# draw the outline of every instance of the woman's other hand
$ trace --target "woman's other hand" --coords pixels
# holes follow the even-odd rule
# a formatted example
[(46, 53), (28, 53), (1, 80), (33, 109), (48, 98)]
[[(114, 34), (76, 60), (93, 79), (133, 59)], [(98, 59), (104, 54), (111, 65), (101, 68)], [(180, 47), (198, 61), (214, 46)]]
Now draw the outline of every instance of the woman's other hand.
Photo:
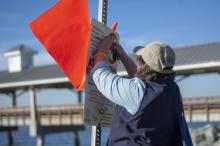
[(121, 58), (125, 53), (124, 49), (123, 48), (120, 44), (115, 43), (114, 46), (114, 48), (112, 49), (116, 50), (117, 54), (119, 58), (120, 60)]

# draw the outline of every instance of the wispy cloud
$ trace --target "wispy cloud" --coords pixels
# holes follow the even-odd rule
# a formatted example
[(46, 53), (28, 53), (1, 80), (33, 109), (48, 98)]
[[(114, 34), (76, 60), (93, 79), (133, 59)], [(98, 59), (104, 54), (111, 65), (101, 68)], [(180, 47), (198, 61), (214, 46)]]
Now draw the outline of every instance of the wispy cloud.
[(123, 46), (127, 52), (132, 52), (134, 47), (139, 46), (144, 46), (148, 43), (152, 42), (153, 41), (160, 41), (168, 44), (172, 46), (173, 48), (174, 44), (178, 44), (180, 47), (181, 45), (178, 41), (174, 41), (172, 40), (176, 40), (174, 39), (178, 37), (177, 35), (169, 34), (165, 32), (159, 32), (155, 33), (151, 32), (143, 32), (142, 34), (130, 35), (124, 34), (126, 35), (121, 35), (120, 38), (121, 38), (120, 41)]
[(4, 51), (8, 49), (10, 49), (14, 47), (19, 44), (24, 44), (32, 48), (37, 50), (41, 50), (42, 48), (41, 44), (33, 37), (24, 37), (22, 38), (18, 38), (4, 39), (4, 38), (0, 40), (0, 50), (4, 50)]
[(22, 15), (18, 13), (8, 12), (1, 12), (0, 15), (0, 19), (3, 20), (8, 20), (8, 19), (12, 20), (19, 19), (23, 17)]
[(142, 37), (128, 37), (121, 40), (121, 42), (127, 47), (132, 48), (138, 45), (142, 45), (146, 42), (146, 38)]
[(5, 35), (10, 34), (17, 34), (15, 33), (20, 34), (24, 33), (25, 29), (22, 29), (17, 26), (0, 26), (0, 29), (1, 37), (4, 37), (4, 34), (7, 34)]
[(3, 52), (1, 50), (0, 55), (0, 71), (8, 69), (7, 68), (7, 64), (8, 66), (7, 59), (3, 56)]
[(132, 36), (128, 37), (124, 36), (125, 37), (121, 36), (121, 40), (120, 41), (122, 45), (127, 52), (132, 52), (132, 51), (135, 46), (140, 46), (140, 45), (142, 46), (146, 44), (149, 40), (147, 36), (139, 35), (141, 36)]
[(43, 51), (39, 52), (35, 57), (34, 59), (34, 63), (37, 67), (38, 66), (49, 64), (55, 64), (55, 62), (53, 58), (45, 51)]
[(43, 47), (35, 38), (31, 37), (29, 38), (18, 38), (11, 40), (1, 40), (0, 43), (0, 70), (6, 70), (7, 68), (7, 57), (6, 59), (3, 55), (5, 51), (14, 47), (20, 44), (24, 44), (29, 47), (33, 49), (38, 51), (38, 55), (37, 53), (34, 57), (34, 65), (41, 66), (39, 65), (54, 64), (55, 62), (51, 56), (43, 49)]
[[(55, 64), (55, 62), (51, 56), (45, 51), (41, 51), (36, 55), (34, 57), (34, 65), (36, 66), (40, 66), (50, 64)], [(7, 70), (8, 66), (7, 58), (3, 56), (4, 52), (2, 51), (0, 51), (0, 71)]]

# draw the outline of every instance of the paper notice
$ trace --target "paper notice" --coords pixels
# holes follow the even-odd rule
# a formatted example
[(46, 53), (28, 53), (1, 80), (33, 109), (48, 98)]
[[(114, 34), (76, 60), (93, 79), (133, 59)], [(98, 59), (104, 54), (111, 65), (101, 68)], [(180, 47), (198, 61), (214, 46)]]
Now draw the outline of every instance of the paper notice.
[(98, 21), (94, 19), (92, 19), (91, 25), (90, 44), (88, 62), (86, 78), (85, 96), (84, 113), (84, 118), (85, 124), (94, 125), (98, 125), (98, 122), (103, 127), (109, 127), (111, 123), (113, 110), (114, 110), (115, 105), (106, 98), (99, 92), (94, 83), (91, 75), (90, 70), (92, 67), (93, 62), (92, 61), (93, 56), (95, 49), (96, 51), (97, 46), (103, 38), (107, 36), (111, 33), (115, 33), (118, 39), (119, 38), (117, 33), (114, 32), (114, 31)]

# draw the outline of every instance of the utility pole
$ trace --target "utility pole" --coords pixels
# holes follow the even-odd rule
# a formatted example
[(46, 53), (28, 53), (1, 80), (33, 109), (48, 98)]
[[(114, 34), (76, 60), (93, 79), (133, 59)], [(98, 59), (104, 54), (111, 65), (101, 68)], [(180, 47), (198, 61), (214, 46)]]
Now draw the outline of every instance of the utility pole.
[[(98, 7), (98, 21), (102, 22), (105, 25), (107, 25), (107, 12), (108, 0), (99, 0)], [(100, 124), (99, 124), (95, 126), (92, 126), (92, 131), (91, 142), (91, 146), (101, 146), (101, 138), (102, 128)]]

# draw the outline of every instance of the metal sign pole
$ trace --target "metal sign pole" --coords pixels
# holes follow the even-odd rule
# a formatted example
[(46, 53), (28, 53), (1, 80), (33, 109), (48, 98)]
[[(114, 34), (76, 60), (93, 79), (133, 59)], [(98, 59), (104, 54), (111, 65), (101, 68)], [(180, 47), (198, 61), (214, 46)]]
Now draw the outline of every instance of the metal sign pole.
[(108, 0), (99, 0), (98, 11), (98, 21), (102, 22), (103, 24), (107, 25), (107, 12)]
[[(98, 7), (98, 21), (102, 22), (105, 26), (107, 23), (107, 10), (108, 0), (99, 0)], [(102, 129), (101, 124), (99, 124), (95, 126), (92, 126), (91, 144), (91, 146), (101, 146), (101, 135)]]
[(91, 146), (101, 146), (101, 136), (102, 128), (100, 124), (96, 125), (98, 126), (92, 126), (92, 131), (91, 142)]

